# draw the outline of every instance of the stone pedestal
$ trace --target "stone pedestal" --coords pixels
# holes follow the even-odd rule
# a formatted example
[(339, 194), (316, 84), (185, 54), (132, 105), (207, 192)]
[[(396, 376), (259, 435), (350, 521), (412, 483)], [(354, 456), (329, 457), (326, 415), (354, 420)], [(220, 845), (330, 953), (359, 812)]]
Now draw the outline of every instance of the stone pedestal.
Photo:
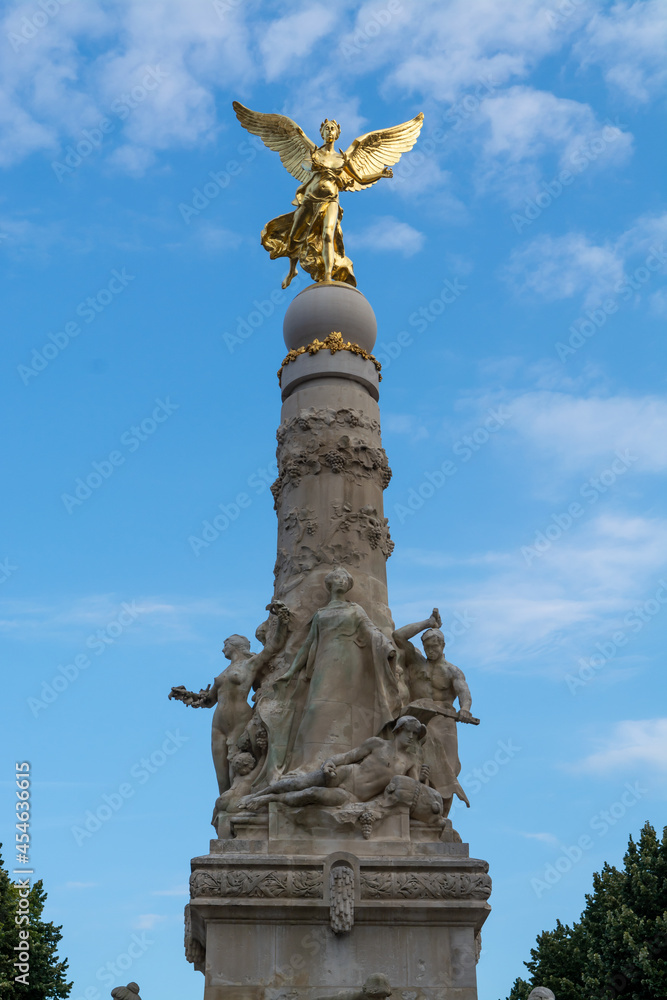
[(416, 843), (406, 839), (362, 841), (364, 850), (352, 840), (293, 843), (294, 853), (255, 852), (261, 841), (241, 840), (211, 842), (211, 854), (192, 860), (191, 901), (186, 911), (186, 954), (206, 977), (204, 1000), (315, 1000), (336, 990), (358, 988), (371, 972), (385, 973), (396, 996), (408, 1000), (477, 1000), (475, 968), (480, 946), (480, 931), (490, 909), (487, 901), (491, 887), (487, 863), (469, 858), (467, 846), (459, 843)]

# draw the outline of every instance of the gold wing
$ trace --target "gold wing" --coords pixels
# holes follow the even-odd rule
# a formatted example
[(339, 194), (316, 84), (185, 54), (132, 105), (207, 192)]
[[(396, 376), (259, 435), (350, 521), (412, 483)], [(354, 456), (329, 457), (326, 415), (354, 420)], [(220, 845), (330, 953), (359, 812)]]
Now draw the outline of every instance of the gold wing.
[[(425, 114), (419, 113), (415, 118), (391, 128), (369, 132), (354, 140), (344, 154), (359, 175), (362, 176), (379, 172), (386, 166), (390, 167), (398, 162), (402, 154), (412, 149), (419, 135)], [(346, 190), (357, 191), (373, 186), (355, 181)]]
[(251, 133), (260, 137), (268, 148), (279, 153), (282, 163), (291, 174), (302, 183), (308, 180), (311, 175), (308, 169), (303, 166), (303, 160), (310, 160), (310, 155), (317, 147), (294, 121), (287, 116), (276, 114), (255, 112), (234, 101), (233, 107), (237, 117), (243, 127)]

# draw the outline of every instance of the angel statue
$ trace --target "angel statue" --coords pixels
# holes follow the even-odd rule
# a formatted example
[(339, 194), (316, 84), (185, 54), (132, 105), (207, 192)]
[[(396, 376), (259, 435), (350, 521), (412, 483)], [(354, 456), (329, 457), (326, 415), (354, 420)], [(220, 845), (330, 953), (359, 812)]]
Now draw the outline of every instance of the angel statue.
[(402, 154), (412, 149), (418, 137), (424, 118), (423, 112), (405, 123), (386, 129), (369, 132), (354, 140), (346, 151), (335, 151), (334, 144), (340, 134), (340, 125), (334, 120), (325, 119), (320, 128), (323, 145), (317, 147), (293, 120), (283, 115), (254, 112), (235, 101), (233, 106), (238, 119), (245, 129), (261, 138), (267, 147), (279, 153), (284, 166), (300, 183), (292, 203), (297, 210), (269, 221), (262, 231), (261, 242), (272, 258), (289, 257), (290, 270), (281, 287), (286, 288), (295, 276), (298, 263), (316, 281), (344, 281), (356, 287), (352, 261), (345, 255), (341, 225), (343, 210), (339, 204), (339, 191), (358, 191), (370, 187), (380, 179), (393, 177), (392, 166), (398, 162)]

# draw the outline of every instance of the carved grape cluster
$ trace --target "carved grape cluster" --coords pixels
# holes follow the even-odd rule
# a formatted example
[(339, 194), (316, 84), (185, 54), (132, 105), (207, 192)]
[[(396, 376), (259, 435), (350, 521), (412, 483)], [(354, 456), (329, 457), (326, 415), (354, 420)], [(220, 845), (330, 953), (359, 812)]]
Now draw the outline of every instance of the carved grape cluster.
[(376, 549), (382, 540), (383, 533), (380, 527), (375, 525), (372, 525), (368, 528), (367, 535), (371, 549)]
[(336, 451), (329, 451), (324, 456), (324, 460), (334, 473), (339, 473), (343, 471), (345, 467), (345, 459), (343, 455)]
[(371, 838), (373, 830), (373, 826), (374, 818), (372, 813), (368, 810), (364, 810), (359, 817), (359, 822), (362, 832), (363, 837), (367, 840)]

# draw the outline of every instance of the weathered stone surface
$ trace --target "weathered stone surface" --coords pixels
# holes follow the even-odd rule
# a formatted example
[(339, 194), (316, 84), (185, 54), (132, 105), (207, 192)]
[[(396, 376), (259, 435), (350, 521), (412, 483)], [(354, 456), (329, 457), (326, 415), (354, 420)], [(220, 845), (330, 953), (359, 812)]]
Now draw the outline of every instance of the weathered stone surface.
[[(314, 770), (329, 759), (352, 750), (390, 724), (401, 712), (395, 670), (395, 650), (391, 642), (370, 619), (361, 606), (344, 598), (355, 582), (346, 569), (338, 567), (324, 578), (330, 601), (313, 616), (308, 634), (290, 667), (258, 701), (257, 711), (269, 735), (267, 778), (272, 782), (277, 772)], [(346, 779), (335, 783), (335, 768), (331, 782), (326, 781), (323, 773), (313, 774), (313, 783), (322, 785), (314, 799), (324, 804), (339, 804)], [(305, 787), (302, 778), (288, 787), (284, 781), (278, 791), (298, 796), (292, 804), (310, 804), (303, 799)], [(370, 764), (369, 757), (358, 769), (367, 773)], [(354, 767), (354, 761), (341, 758), (337, 763)], [(381, 740), (382, 748), (389, 748), (387, 741)], [(272, 711), (265, 711), (268, 700)]]
[(322, 282), (308, 286), (296, 295), (286, 311), (283, 323), (283, 336), (288, 350), (294, 350), (311, 343), (316, 339), (322, 341), (333, 331), (341, 332), (344, 339), (358, 345), (368, 352), (372, 351), (377, 335), (377, 323), (374, 312), (369, 302), (359, 290), (343, 282)]
[[(230, 636), (223, 642), (223, 653), (230, 661), (229, 666), (215, 678), (213, 684), (197, 693), (188, 691), (182, 686), (172, 687), (169, 698), (179, 700), (192, 707), (215, 707), (212, 722), (211, 747), (220, 796), (216, 805), (216, 813), (226, 811), (244, 792), (239, 788), (234, 796), (231, 792), (235, 777), (248, 774), (259, 767), (263, 753), (256, 739), (246, 737), (246, 745), (239, 744), (253, 719), (253, 711), (248, 701), (250, 690), (259, 686), (260, 680), (275, 655), (284, 647), (287, 636), (290, 616), (289, 611), (282, 602), (277, 601), (267, 606), (274, 624), (273, 630), (265, 629), (262, 635), (264, 648), (260, 653), (251, 654), (249, 640), (244, 636), (236, 634)], [(234, 760), (242, 749), (246, 751), (244, 765), (234, 768)]]
[(129, 982), (126, 987), (116, 987), (111, 990), (111, 996), (116, 1000), (141, 1000), (139, 993), (140, 987), (134, 982)]
[[(430, 783), (442, 794), (445, 804), (445, 816), (449, 811), (454, 795), (469, 805), (465, 792), (458, 780), (461, 766), (458, 754), (457, 722), (480, 723), (470, 713), (472, 700), (469, 688), (462, 670), (447, 660), (444, 654), (445, 640), (440, 628), (441, 620), (438, 609), (434, 608), (430, 618), (396, 629), (392, 636), (397, 647), (403, 674), (410, 694), (410, 700), (418, 716), (420, 708), (428, 717), (424, 757)], [(422, 631), (423, 655), (409, 640)], [(454, 705), (457, 698), (461, 709), (456, 712)]]
[(380, 374), (373, 361), (352, 353), (348, 350), (338, 351), (333, 355), (328, 350), (320, 350), (316, 354), (304, 353), (282, 369), (280, 381), (283, 402), (303, 383), (318, 379), (343, 378), (357, 383), (365, 389), (374, 400), (379, 400), (379, 390)]
[[(445, 659), (439, 615), (395, 630), (387, 599), (386, 564), (393, 547), (383, 509), (383, 492), (392, 477), (381, 442), (376, 370), (371, 361), (339, 347), (291, 357), (282, 370), (283, 407), (278, 435), (278, 476), (272, 489), (279, 526), (272, 612), (255, 633), (264, 650), (254, 655), (244, 637), (230, 637), (225, 646), (232, 663), (211, 688), (196, 693), (174, 688), (174, 695), (192, 706), (217, 703), (218, 745), (213, 747), (220, 788), (213, 819), (218, 835), (208, 856), (193, 859), (185, 940), (187, 959), (205, 974), (205, 1000), (371, 1000), (392, 993), (401, 1000), (477, 1000), (475, 968), (491, 889), (487, 863), (473, 859), (446, 815), (453, 795), (466, 796), (458, 781), (457, 723), (479, 723), (470, 713), (471, 697), (462, 671)], [(347, 340), (372, 348), (363, 297), (352, 289), (332, 283), (300, 295), (288, 312), (290, 350), (340, 329)], [(334, 318), (347, 309), (359, 320), (360, 334)], [(409, 640), (424, 630), (424, 656)], [(254, 707), (247, 702), (251, 686), (254, 690)]]
[[(193, 860), (192, 892), (189, 929), (197, 945), (189, 944), (190, 955), (203, 948), (207, 954), (196, 965), (206, 971), (206, 1000), (224, 1000), (247, 995), (263, 1000), (277, 997), (280, 990), (296, 990), (298, 996), (315, 997), (318, 990), (351, 988), (372, 968), (381, 968), (395, 990), (420, 990), (431, 1000), (475, 1000), (475, 966), (479, 933), (489, 911), (487, 900), (491, 887), (486, 863), (462, 857), (392, 858), (381, 856), (358, 858), (352, 853), (340, 852), (322, 857), (253, 856), (246, 854), (211, 855)], [(337, 870), (344, 871), (344, 892), (339, 892)]]
[(278, 871), (273, 868), (242, 870), (229, 870), (217, 873), (197, 870), (190, 878), (190, 888), (192, 899), (201, 896), (276, 898), (323, 897), (323, 875), (320, 869), (306, 869)]
[(284, 403), (278, 435), (278, 478), (273, 488), (279, 527), (275, 571), (275, 598), (285, 602), (293, 614), (292, 630), (281, 659), (285, 669), (302, 644), (315, 611), (326, 603), (325, 576), (335, 566), (343, 566), (354, 576), (355, 585), (347, 598), (361, 605), (371, 620), (390, 637), (394, 627), (387, 600), (386, 563), (393, 547), (383, 509), (383, 494), (391, 475), (381, 441), (379, 405), (362, 386), (348, 378), (332, 378), (302, 383)]

